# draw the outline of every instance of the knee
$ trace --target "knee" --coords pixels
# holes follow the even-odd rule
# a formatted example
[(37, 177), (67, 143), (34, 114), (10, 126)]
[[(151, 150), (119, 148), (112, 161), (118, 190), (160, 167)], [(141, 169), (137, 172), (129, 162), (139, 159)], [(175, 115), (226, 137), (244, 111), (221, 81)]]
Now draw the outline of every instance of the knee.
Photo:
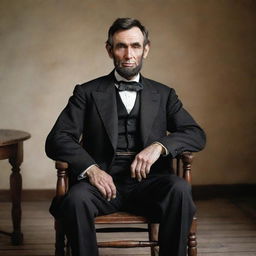
[(176, 181), (173, 186), (172, 189), (175, 194), (184, 195), (191, 195), (191, 185), (183, 179), (180, 179)]
[(84, 188), (80, 188), (78, 185), (75, 189), (75, 187), (70, 189), (66, 196), (64, 200), (63, 206), (63, 210), (67, 210), (83, 208), (92, 208), (92, 204), (93, 198), (92, 194), (83, 187)]

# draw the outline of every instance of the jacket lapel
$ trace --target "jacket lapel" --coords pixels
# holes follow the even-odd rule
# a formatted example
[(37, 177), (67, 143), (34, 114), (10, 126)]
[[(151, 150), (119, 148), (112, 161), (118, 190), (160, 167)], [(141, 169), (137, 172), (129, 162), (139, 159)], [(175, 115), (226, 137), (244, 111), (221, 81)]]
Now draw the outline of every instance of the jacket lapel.
[[(116, 92), (114, 84), (114, 72), (112, 72), (99, 85), (97, 90), (92, 93), (97, 109), (110, 140), (114, 150), (116, 149), (118, 137), (118, 117), (117, 113)], [(141, 77), (142, 82), (144, 87), (141, 93), (140, 123), (142, 140), (143, 145), (147, 147), (147, 142), (152, 126), (157, 114), (159, 106), (160, 100), (160, 96), (158, 92), (154, 89), (149, 81), (143, 77)]]
[(97, 109), (102, 121), (106, 131), (107, 135), (108, 135), (114, 150), (116, 149), (118, 136), (118, 121), (117, 112), (116, 95), (114, 83), (114, 76), (113, 71), (100, 85), (99, 83), (98, 89), (92, 93)]
[(148, 80), (143, 77), (142, 76), (143, 89), (141, 92), (141, 103), (140, 118), (140, 122), (142, 141), (144, 147), (148, 145), (147, 142), (152, 126), (157, 114), (159, 107), (160, 100), (160, 96), (158, 92), (152, 86)]

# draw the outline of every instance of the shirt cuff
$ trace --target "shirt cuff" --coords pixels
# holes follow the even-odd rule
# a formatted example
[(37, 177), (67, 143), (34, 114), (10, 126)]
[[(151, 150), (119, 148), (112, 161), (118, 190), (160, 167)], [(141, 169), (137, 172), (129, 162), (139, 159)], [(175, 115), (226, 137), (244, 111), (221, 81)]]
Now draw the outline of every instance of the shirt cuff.
[(156, 142), (151, 143), (153, 144), (157, 144), (161, 146), (162, 146), (162, 147), (164, 150), (163, 154), (162, 152), (161, 154), (165, 156), (167, 156), (169, 153), (168, 149), (161, 143), (156, 141)]
[(92, 164), (94, 165), (91, 165), (78, 176), (77, 179), (80, 180), (87, 178), (87, 175), (86, 174), (89, 169), (94, 166), (99, 166), (96, 164)]

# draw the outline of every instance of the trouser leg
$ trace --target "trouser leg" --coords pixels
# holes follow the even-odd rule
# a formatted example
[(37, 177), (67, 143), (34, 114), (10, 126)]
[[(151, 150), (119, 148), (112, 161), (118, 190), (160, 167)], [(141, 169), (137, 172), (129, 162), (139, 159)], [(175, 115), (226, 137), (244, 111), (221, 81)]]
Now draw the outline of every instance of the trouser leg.
[(139, 206), (142, 210), (141, 214), (148, 215), (154, 219), (160, 219), (159, 240), (160, 249), (159, 254), (161, 256), (186, 256), (187, 238), (195, 211), (195, 206), (192, 199), (190, 185), (183, 179), (174, 175), (165, 175), (163, 176), (159, 176), (151, 177), (141, 182), (133, 192), (129, 203), (136, 202), (133, 206)]
[(94, 218), (99, 215), (114, 212), (119, 208), (120, 204), (120, 197), (118, 194), (116, 199), (112, 200), (109, 202), (105, 199), (95, 187), (85, 181), (80, 181), (80, 182), (72, 186), (65, 198), (61, 206), (63, 214), (63, 218), (65, 227), (65, 231), (67, 235), (70, 242), (73, 256), (97, 256), (98, 252), (94, 222)]
[(161, 256), (185, 256), (186, 254), (187, 243), (187, 239), (190, 228), (195, 211), (195, 206), (192, 200), (191, 191), (190, 185), (182, 179), (175, 182), (170, 188), (169, 192), (161, 203), (163, 211), (163, 215), (160, 223), (159, 238), (160, 251), (159, 254)]

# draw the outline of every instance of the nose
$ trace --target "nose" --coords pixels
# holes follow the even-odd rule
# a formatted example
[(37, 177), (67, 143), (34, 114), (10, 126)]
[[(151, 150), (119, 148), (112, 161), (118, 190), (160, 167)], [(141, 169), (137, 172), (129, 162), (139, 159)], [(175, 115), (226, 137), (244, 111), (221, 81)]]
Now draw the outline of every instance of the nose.
[(131, 59), (132, 57), (132, 51), (131, 47), (127, 47), (126, 49), (125, 56), (126, 59)]

